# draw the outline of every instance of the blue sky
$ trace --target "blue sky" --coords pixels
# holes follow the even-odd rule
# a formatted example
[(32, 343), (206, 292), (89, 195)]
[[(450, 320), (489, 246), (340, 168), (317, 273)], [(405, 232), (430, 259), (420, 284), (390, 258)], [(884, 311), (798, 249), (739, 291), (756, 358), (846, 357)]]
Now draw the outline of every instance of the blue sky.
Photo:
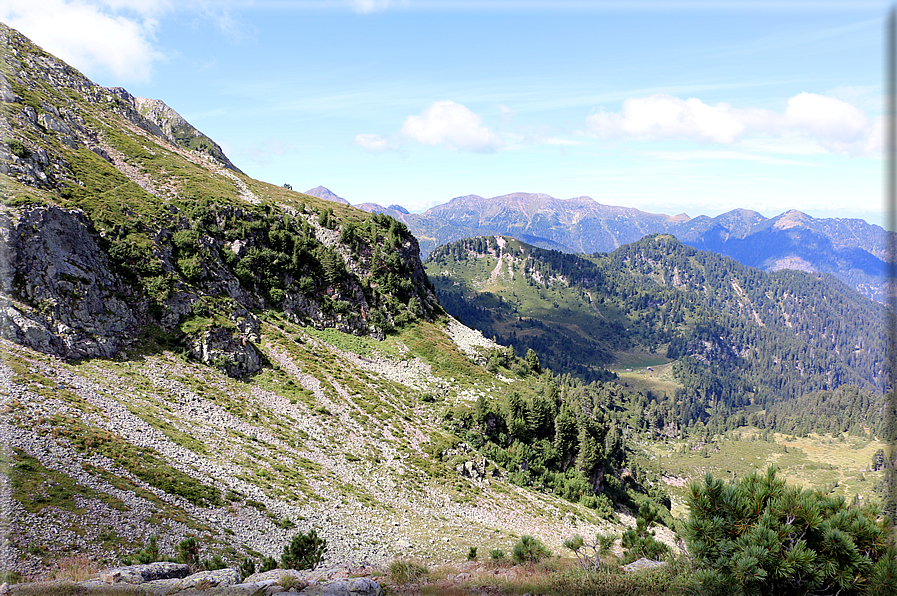
[(0, 0), (0, 18), (104, 86), (124, 86), (134, 95), (161, 99), (222, 145), (231, 159), (250, 176), (303, 190), (322, 184), (353, 203), (400, 204), (415, 212), (467, 193), (489, 197), (512, 192), (543, 192), (559, 198), (587, 195), (602, 203), (664, 213), (717, 214), (739, 206), (771, 216), (794, 207), (816, 216), (859, 217), (881, 224), (882, 195), (881, 126), (885, 2), (677, 2), (373, 0), (217, 0)]

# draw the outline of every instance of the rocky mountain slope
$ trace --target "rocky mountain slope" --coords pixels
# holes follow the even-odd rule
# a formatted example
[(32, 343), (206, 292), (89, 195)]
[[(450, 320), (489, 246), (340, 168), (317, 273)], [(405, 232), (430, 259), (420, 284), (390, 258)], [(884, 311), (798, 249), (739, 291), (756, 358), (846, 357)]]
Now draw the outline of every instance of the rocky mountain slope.
[[(45, 573), (61, 557), (77, 553), (111, 564), (157, 537), (163, 556), (188, 535), (199, 540), (202, 558), (278, 557), (292, 534), (314, 529), (329, 542), (326, 563), (380, 564), (399, 554), (433, 560), (463, 558), (470, 546), (509, 548), (522, 533), (535, 534), (555, 548), (576, 531), (589, 536), (606, 523), (592, 508), (508, 481), (510, 470), (485, 458), (463, 440), (452, 417), (479, 400), (500, 411), (508, 395), (553, 394), (558, 404), (570, 398), (552, 379), (444, 314), (421, 264), (417, 242), (401, 222), (248, 178), (222, 159), (165, 131), (175, 118), (163, 108), (143, 111), (120, 91), (99, 87), (13, 30), (0, 25), (2, 204), (0, 208), (0, 435), (0, 503), (4, 540), (0, 545), (0, 568), (30, 575)], [(586, 423), (594, 412), (570, 407)], [(488, 365), (497, 354), (503, 366)]]
[(859, 219), (815, 218), (794, 209), (770, 219), (747, 209), (737, 209), (715, 217), (653, 214), (630, 208), (602, 205), (588, 197), (559, 200), (544, 194), (515, 193), (491, 198), (472, 195), (457, 198), (419, 214), (411, 214), (396, 205), (388, 207), (367, 203), (356, 205), (364, 210), (387, 214), (405, 223), (419, 240), (423, 259), (438, 246), (460, 239), (489, 235), (509, 236), (541, 248), (577, 253), (609, 252), (650, 234), (669, 232), (688, 245), (732, 257), (744, 264), (768, 271), (791, 269), (832, 274), (869, 298), (883, 302), (885, 265), (889, 259), (886, 233), (882, 228)]

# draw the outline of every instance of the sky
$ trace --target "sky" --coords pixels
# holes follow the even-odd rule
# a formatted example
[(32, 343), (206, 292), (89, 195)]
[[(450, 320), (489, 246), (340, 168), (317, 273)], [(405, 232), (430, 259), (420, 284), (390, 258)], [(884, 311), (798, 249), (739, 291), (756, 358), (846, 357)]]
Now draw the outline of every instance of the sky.
[(233, 162), (251, 177), (303, 191), (322, 184), (352, 203), (400, 204), (414, 213), (469, 193), (489, 197), (515, 192), (545, 193), (563, 199), (587, 195), (599, 202), (666, 214), (715, 215), (736, 208), (753, 209), (769, 217), (795, 208), (817, 217), (856, 217), (883, 224), (882, 100), (884, 19), (891, 4), (879, 1), (766, 1), (437, 0), (0, 0), (0, 19), (103, 86), (125, 86), (134, 95), (162, 100), (222, 146)]

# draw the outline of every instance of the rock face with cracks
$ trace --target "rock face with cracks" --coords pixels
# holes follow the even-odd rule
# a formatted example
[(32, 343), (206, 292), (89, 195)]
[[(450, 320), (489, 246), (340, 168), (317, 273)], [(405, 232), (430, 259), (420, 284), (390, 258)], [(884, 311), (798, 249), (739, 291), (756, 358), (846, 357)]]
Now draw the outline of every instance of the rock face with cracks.
[(43, 352), (53, 353), (68, 359), (91, 357), (110, 358), (137, 336), (143, 325), (146, 306), (111, 268), (108, 256), (101, 249), (83, 212), (50, 207), (38, 207), (15, 213), (10, 211), (0, 214), (0, 234), (3, 243), (1, 287), (6, 301), (0, 316), (0, 332), (3, 336)]

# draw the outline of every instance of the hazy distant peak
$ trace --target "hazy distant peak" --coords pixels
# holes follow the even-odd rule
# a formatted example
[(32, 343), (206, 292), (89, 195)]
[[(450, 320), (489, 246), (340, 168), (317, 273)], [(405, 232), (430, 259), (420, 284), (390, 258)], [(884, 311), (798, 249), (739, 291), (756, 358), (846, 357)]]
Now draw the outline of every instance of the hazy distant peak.
[(339, 203), (348, 205), (349, 201), (345, 200), (334, 193), (327, 188), (322, 186), (319, 186), (312, 189), (305, 191), (305, 194), (321, 199)]
[(798, 210), (790, 210), (777, 217), (774, 226), (777, 229), (787, 229), (802, 226), (814, 220), (812, 217)]
[(366, 202), (354, 205), (355, 208), (372, 213), (388, 213), (391, 209), (375, 203)]
[(407, 209), (397, 204), (391, 204), (393, 205), (389, 205), (388, 209), (394, 210), (398, 212), (406, 215), (410, 213)]

